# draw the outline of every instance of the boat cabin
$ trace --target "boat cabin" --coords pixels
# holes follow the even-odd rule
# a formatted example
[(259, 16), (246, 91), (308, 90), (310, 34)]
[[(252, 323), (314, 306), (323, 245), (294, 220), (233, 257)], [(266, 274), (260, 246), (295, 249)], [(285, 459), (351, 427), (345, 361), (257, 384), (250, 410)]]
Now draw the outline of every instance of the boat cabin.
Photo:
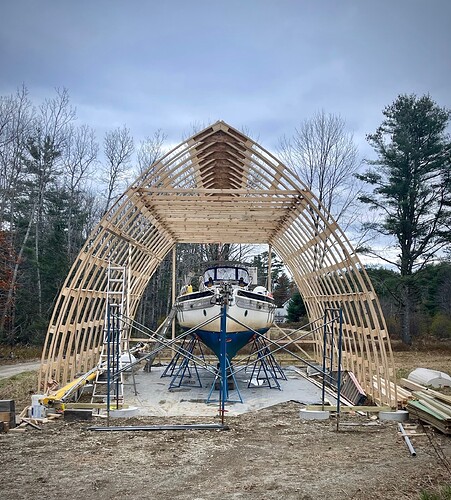
[(205, 271), (202, 280), (205, 288), (209, 288), (226, 282), (236, 286), (247, 287), (250, 282), (250, 277), (247, 269), (241, 267), (223, 266), (216, 266), (210, 268)]

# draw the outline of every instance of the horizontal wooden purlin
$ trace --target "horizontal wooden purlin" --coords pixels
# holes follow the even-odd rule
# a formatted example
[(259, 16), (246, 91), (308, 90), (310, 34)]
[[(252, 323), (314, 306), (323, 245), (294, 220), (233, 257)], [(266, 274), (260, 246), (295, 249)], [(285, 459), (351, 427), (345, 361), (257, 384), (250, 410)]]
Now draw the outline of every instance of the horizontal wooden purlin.
[(177, 237), (178, 243), (213, 244), (265, 244), (267, 241), (267, 234), (259, 235), (250, 235), (246, 233), (242, 235), (236, 234), (235, 235), (223, 234), (219, 237), (216, 235), (200, 235), (196, 237), (189, 236), (188, 238), (186, 234), (180, 235)]
[(165, 221), (171, 228), (173, 224), (188, 223), (192, 225), (196, 225), (200, 223), (236, 223), (240, 224), (247, 223), (265, 223), (269, 226), (278, 227), (278, 220), (273, 218), (271, 219), (264, 215), (253, 215), (231, 216), (225, 212), (223, 215), (217, 214), (214, 217), (209, 215), (192, 217), (188, 217), (186, 215), (169, 215), (165, 217)]
[(231, 189), (209, 188), (188, 188), (184, 189), (176, 188), (138, 188), (137, 191), (144, 193), (153, 193), (160, 197), (165, 196), (162, 194), (171, 194), (198, 195), (221, 194), (228, 195), (232, 194), (241, 195), (255, 195), (278, 196), (302, 196), (302, 192), (295, 190), (265, 189)]
[(215, 231), (218, 235), (229, 232), (233, 233), (237, 231), (244, 231), (253, 233), (257, 232), (268, 235), (268, 233), (274, 228), (271, 226), (265, 227), (248, 224), (231, 224), (227, 225), (223, 223), (213, 223), (211, 224), (202, 224), (192, 225), (188, 224), (184, 225), (183, 224), (173, 225), (172, 229), (175, 233), (179, 234), (182, 232), (191, 231), (195, 231), (208, 232)]
[(254, 234), (265, 235), (266, 239), (273, 228), (271, 227), (258, 227), (252, 224), (244, 225), (226, 225), (223, 223), (218, 223), (214, 224), (209, 224), (193, 226), (194, 225), (175, 225), (171, 228), (175, 234), (179, 235), (181, 234), (185, 234), (190, 231), (200, 232), (206, 234), (213, 233), (217, 235), (215, 239), (220, 239), (222, 234), (234, 234), (239, 231)]
[(216, 210), (235, 210), (239, 209), (244, 210), (262, 210), (266, 209), (281, 210), (289, 211), (293, 207), (292, 203), (284, 200), (275, 201), (275, 200), (266, 201), (237, 198), (233, 198), (226, 201), (222, 200), (204, 201), (200, 201), (199, 199), (185, 200), (176, 200), (172, 201), (166, 200), (148, 200), (148, 204), (154, 209), (163, 210), (170, 210), (177, 209), (181, 210), (192, 209), (201, 209), (209, 212)]
[(225, 226), (222, 224), (216, 224), (218, 225), (202, 226), (198, 225), (196, 230), (189, 226), (185, 227), (181, 226), (175, 226), (172, 228), (174, 232), (178, 237), (183, 234), (186, 238), (187, 232), (196, 233), (194, 237), (202, 235), (205, 236), (211, 235), (216, 240), (221, 240), (221, 236), (230, 234), (232, 235), (237, 234), (238, 231), (245, 232), (249, 237), (256, 236), (262, 237), (263, 236), (267, 238), (268, 234), (271, 231), (266, 228), (261, 228), (250, 225), (247, 227), (239, 228), (231, 226)]
[(146, 203), (147, 207), (164, 207), (169, 209), (174, 206), (191, 207), (202, 207), (202, 209), (209, 210), (215, 206), (220, 206), (226, 208), (232, 206), (241, 206), (244, 210), (248, 207), (265, 207), (265, 206), (288, 209), (293, 207), (293, 200), (288, 198), (252, 197), (224, 197), (209, 197), (205, 198), (197, 197), (182, 197), (170, 198), (172, 197), (147, 198)]
[[(283, 210), (279, 209), (274, 209), (268, 208), (264, 209), (250, 208), (245, 211), (245, 216), (259, 217), (268, 219), (270, 217), (280, 217), (284, 214)], [(231, 207), (230, 210), (224, 210), (219, 208), (214, 210), (210, 210), (206, 213), (214, 217), (220, 217), (224, 216), (229, 217), (239, 217), (243, 215), (243, 210), (239, 207)], [(178, 207), (165, 214), (165, 219), (168, 219), (182, 217), (188, 217), (186, 210), (182, 208)], [(199, 216), (199, 214), (196, 210), (196, 215)]]

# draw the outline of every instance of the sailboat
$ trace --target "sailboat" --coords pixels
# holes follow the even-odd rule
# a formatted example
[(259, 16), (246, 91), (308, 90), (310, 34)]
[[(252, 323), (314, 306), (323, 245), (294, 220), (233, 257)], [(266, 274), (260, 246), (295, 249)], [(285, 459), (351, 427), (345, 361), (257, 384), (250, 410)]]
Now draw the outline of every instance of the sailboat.
[(256, 286), (252, 288), (250, 274), (245, 266), (228, 263), (222, 263), (207, 268), (201, 277), (198, 291), (193, 291), (191, 285), (185, 286), (176, 300), (175, 306), (179, 324), (184, 331), (192, 329), (194, 334), (220, 358), (221, 309), (225, 296), (227, 300), (226, 337), (227, 356), (229, 361), (247, 344), (252, 340), (256, 332), (263, 334), (267, 332), (273, 322), (276, 306), (270, 292), (263, 286)]

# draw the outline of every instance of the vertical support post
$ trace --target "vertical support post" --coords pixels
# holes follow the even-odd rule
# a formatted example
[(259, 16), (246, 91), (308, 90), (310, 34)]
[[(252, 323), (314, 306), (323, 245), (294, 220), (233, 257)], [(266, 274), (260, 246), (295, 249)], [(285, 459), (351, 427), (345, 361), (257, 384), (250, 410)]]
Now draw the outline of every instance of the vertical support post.
[(268, 244), (268, 273), (267, 286), (268, 292), (272, 292), (272, 245)]
[(322, 379), (322, 410), (324, 410), (325, 396), (325, 382), (326, 360), (326, 354), (327, 332), (327, 309), (325, 309), (324, 312), (323, 335), (323, 346)]
[(343, 324), (343, 318), (342, 307), (339, 310), (339, 318), (338, 353), (338, 365), (337, 388), (337, 431), (339, 431), (340, 412), (341, 392), (341, 373), (342, 351), (342, 346)]
[[(173, 248), (172, 255), (172, 307), (174, 306), (176, 299), (176, 245), (175, 243)], [(175, 339), (175, 325), (176, 327), (175, 320), (175, 316), (172, 322), (172, 339)]]
[(106, 305), (107, 309), (107, 427), (109, 427), (110, 421), (110, 398), (111, 376), (110, 358), (111, 354), (111, 331), (110, 312), (111, 314), (110, 307), (108, 300)]
[(221, 313), (220, 330), (220, 373), (221, 383), (220, 387), (221, 391), (220, 399), (221, 413), (221, 420), (224, 425), (225, 403), (228, 397), (227, 374), (227, 355), (226, 334), (227, 312), (227, 307), (228, 297), (226, 292), (222, 298)]
[[(129, 243), (128, 250), (128, 263), (127, 270), (126, 293), (126, 305), (124, 313), (126, 318), (130, 318), (130, 312), (131, 294), (132, 272), (132, 247)], [(128, 349), (128, 343), (130, 336), (129, 326), (127, 327), (126, 334), (126, 343)], [(125, 329), (124, 323), (121, 328)]]
[[(113, 330), (114, 337), (112, 337), (116, 339), (116, 345), (113, 350), (116, 360), (114, 367), (113, 375), (115, 378), (115, 383), (116, 405), (116, 409), (119, 409), (119, 394), (120, 382), (121, 374), (117, 374), (120, 369), (120, 356), (121, 348), (120, 350), (121, 334), (121, 327), (120, 323), (121, 319), (117, 314), (113, 323), (115, 326)], [(113, 341), (113, 347), (114, 345), (114, 339)]]

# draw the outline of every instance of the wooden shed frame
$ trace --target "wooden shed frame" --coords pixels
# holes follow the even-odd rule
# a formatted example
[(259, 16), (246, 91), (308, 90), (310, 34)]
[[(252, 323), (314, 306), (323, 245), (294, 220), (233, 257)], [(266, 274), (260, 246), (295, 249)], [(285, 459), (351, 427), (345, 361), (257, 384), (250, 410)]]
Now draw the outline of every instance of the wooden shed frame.
[[(51, 379), (63, 384), (98, 364), (103, 335), (108, 265), (127, 266), (129, 278), (128, 289), (129, 315), (134, 317), (146, 286), (163, 259), (179, 243), (258, 243), (271, 245), (291, 273), (305, 303), (310, 320), (323, 317), (326, 308), (341, 308), (343, 312), (343, 368), (353, 372), (367, 393), (382, 403), (396, 407), (396, 387), (393, 383), (394, 363), (387, 329), (378, 299), (366, 272), (348, 239), (331, 215), (300, 179), (274, 156), (251, 139), (222, 121), (218, 121), (180, 144), (151, 166), (126, 190), (115, 204), (103, 217), (86, 242), (74, 263), (58, 298), (49, 326), (42, 355), (40, 387), (45, 388)], [(323, 349), (322, 334), (315, 336), (315, 355), (321, 360)]]

